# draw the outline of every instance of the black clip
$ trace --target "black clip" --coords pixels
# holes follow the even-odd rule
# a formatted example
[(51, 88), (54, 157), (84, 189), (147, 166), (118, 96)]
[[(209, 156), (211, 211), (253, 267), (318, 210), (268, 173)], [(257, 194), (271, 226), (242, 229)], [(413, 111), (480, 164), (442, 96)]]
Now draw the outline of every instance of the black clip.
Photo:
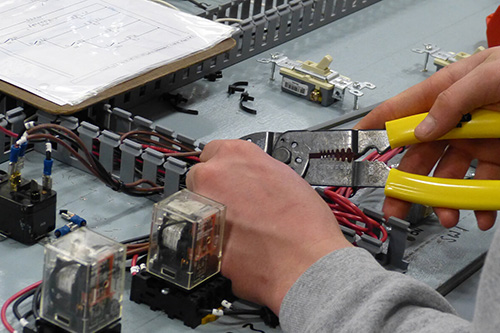
[(179, 106), (180, 103), (186, 103), (187, 101), (188, 100), (179, 93), (175, 95), (167, 93), (166, 93), (162, 95), (162, 98), (168, 102), (176, 111), (188, 114), (197, 115), (198, 115), (198, 111), (197, 110), (187, 109)]
[(240, 86), (248, 86), (248, 82), (246, 81), (238, 81), (228, 86), (228, 94), (230, 95), (235, 93), (236, 92), (243, 92), (246, 90)]
[(254, 109), (247, 107), (244, 104), (243, 106), (243, 102), (248, 101), (253, 101), (254, 99), (255, 98), (251, 96), (248, 94), (249, 93), (245, 91), (241, 94), (240, 99), (240, 104), (239, 102), (240, 109), (248, 113), (253, 114), (257, 114), (257, 111)]
[(218, 79), (223, 77), (222, 72), (223, 71), (216, 71), (218, 72), (210, 73), (204, 76), (204, 80), (205, 79), (209, 81), (214, 82)]

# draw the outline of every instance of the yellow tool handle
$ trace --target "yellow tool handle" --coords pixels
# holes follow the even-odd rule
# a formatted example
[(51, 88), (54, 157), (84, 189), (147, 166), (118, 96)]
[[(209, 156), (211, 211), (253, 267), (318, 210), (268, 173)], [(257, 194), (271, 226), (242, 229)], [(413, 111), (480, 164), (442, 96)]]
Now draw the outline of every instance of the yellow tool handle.
[[(482, 138), (500, 138), (500, 112), (479, 109), (471, 113), (472, 119), (467, 122), (461, 122), (462, 126), (453, 129), (437, 140), (453, 139)], [(421, 142), (414, 136), (414, 129), (425, 117), (428, 113), (423, 113), (390, 121), (386, 123), (386, 129), (389, 142), (392, 148), (400, 147)]]
[(475, 210), (500, 210), (500, 180), (453, 179), (441, 178), (425, 176), (408, 173), (395, 169), (391, 169), (388, 176), (385, 188), (385, 195), (391, 197), (410, 202), (436, 207), (456, 209)]

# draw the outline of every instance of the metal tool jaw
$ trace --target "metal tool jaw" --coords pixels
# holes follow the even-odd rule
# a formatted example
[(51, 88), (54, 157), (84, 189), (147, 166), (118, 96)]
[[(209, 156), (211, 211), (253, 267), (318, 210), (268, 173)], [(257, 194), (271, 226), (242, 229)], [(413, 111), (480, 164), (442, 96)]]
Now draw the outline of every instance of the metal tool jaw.
[(384, 187), (389, 170), (386, 164), (378, 161), (363, 161), (358, 159), (371, 149), (375, 149), (381, 154), (391, 148), (385, 130), (333, 130), (331, 131), (288, 131), (283, 133), (269, 132), (261, 132), (248, 135), (242, 138), (256, 144), (269, 154), (278, 160), (288, 165), (312, 185), (322, 186), (373, 187)]

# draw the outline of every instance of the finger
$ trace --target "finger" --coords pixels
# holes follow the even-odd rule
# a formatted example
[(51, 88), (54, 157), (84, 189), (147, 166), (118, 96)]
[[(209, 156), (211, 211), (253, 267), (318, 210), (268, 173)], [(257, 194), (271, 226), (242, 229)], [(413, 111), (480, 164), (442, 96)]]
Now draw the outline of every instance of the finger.
[(197, 168), (201, 167), (201, 164), (195, 164), (197, 165), (193, 165), (189, 170), (186, 176), (186, 187), (190, 190), (194, 192), (196, 192), (196, 184), (195, 180), (196, 178)]
[[(500, 167), (498, 164), (486, 162), (478, 162), (474, 178), (477, 179), (500, 179)], [(497, 211), (476, 211), (475, 213), (478, 226), (481, 230), (487, 230), (492, 227), (495, 222), (497, 215)]]
[(428, 175), (442, 155), (447, 146), (447, 141), (439, 141), (437, 142), (423, 143), (411, 146), (407, 151), (398, 166), (398, 169), (407, 172), (423, 175)]
[(383, 211), (386, 218), (393, 217), (404, 219), (406, 218), (411, 207), (411, 203), (397, 199), (389, 197), (386, 197), (383, 207)]
[(388, 100), (377, 107), (361, 120), (354, 128), (361, 129), (383, 128), (386, 121), (392, 120), (419, 113), (427, 112), (433, 105), (436, 99), (442, 91), (446, 90), (455, 82), (463, 77), (473, 69), (483, 62), (491, 52), (488, 49), (473, 56), (446, 67), (422, 82), (409, 88), (396, 96)]
[(202, 152), (200, 156), (200, 161), (202, 162), (206, 162), (216, 154), (223, 143), (225, 141), (219, 140), (214, 140), (205, 145)]
[[(431, 170), (440, 157), (447, 144), (444, 140), (439, 142), (425, 143), (412, 146), (408, 149), (400, 163), (397, 169), (407, 172), (427, 175)], [(412, 204), (410, 203), (393, 198), (387, 197), (384, 203), (383, 210), (387, 218), (392, 216), (405, 219)]]
[[(459, 179), (464, 177), (470, 165), (472, 158), (470, 154), (460, 149), (459, 146), (449, 146), (447, 147), (446, 151), (441, 158), (434, 172), (434, 177), (449, 178), (455, 178)], [(458, 223), (460, 214), (458, 210), (436, 207), (434, 211), (443, 226), (450, 228), (454, 226)], [(447, 195), (454, 196), (453, 192)]]
[(442, 225), (447, 228), (450, 228), (454, 226), (458, 223), (460, 214), (458, 210), (447, 209), (445, 208), (434, 207), (433, 209), (435, 214), (437, 215), (439, 220), (441, 224)]
[(456, 80), (458, 77), (451, 67), (446, 67), (441, 71), (450, 77), (450, 81), (455, 80), (456, 82), (446, 89), (442, 91), (436, 99), (426, 118), (415, 128), (415, 136), (422, 141), (428, 141), (437, 139), (456, 126), (463, 115), (472, 111), (485, 105), (497, 103), (500, 99), (500, 76), (490, 75), (497, 70), (500, 63), (500, 58), (497, 62), (490, 61), (486, 61), (479, 65), (472, 71), (466, 75)]

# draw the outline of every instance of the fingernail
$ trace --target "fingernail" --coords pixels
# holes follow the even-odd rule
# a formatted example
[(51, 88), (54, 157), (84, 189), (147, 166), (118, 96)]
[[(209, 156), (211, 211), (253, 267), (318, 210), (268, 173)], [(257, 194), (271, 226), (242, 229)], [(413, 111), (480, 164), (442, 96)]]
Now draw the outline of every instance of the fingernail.
[(416, 127), (414, 132), (416, 137), (420, 139), (423, 139), (428, 137), (435, 129), (437, 125), (435, 118), (430, 115), (426, 115), (428, 116)]

